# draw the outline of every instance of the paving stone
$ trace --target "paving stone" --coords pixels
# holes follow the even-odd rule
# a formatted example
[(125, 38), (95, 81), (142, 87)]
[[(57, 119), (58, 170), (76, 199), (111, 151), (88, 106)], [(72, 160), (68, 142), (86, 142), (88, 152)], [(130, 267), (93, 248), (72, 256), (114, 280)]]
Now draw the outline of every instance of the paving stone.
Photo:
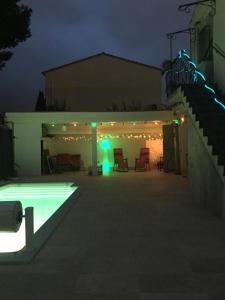
[(156, 292), (161, 293), (180, 292), (184, 293), (191, 292), (202, 292), (201, 288), (200, 288), (198, 280), (196, 280), (192, 277), (187, 276), (189, 275), (183, 274), (168, 274), (164, 275), (140, 275), (139, 278), (139, 289), (141, 293), (154, 293)]
[(112, 300), (143, 300), (147, 299), (156, 300), (193, 300), (225, 300), (225, 230), (224, 223), (205, 210), (195, 206), (188, 197), (187, 188), (187, 179), (171, 174), (151, 170), (150, 172), (138, 173), (131, 171), (125, 174), (115, 172), (108, 177), (100, 176), (95, 178), (81, 173), (59, 174), (33, 179), (41, 181), (76, 181), (81, 187), (81, 194), (78, 202), (72, 208), (34, 259), (30, 264), (22, 265), (0, 266), (0, 299), (7, 300), (23, 299), (32, 300), (58, 299), (95, 300), (99, 299)]
[(210, 300), (209, 296), (205, 294), (181, 293), (151, 293), (147, 294), (142, 294), (140, 298), (140, 300)]
[(115, 275), (111, 274), (91, 273), (93, 274), (81, 275), (78, 279), (75, 289), (76, 293), (84, 293), (95, 294), (99, 293), (100, 294), (102, 293), (110, 295), (116, 294), (120, 294), (137, 293), (138, 291), (138, 286), (137, 277), (133, 276), (130, 276), (127, 274), (124, 275), (116, 274)]
[(102, 294), (95, 294), (79, 293), (75, 293), (73, 296), (75, 300), (140, 300), (140, 296), (139, 293), (127, 294), (114, 294), (112, 295), (106, 294), (100, 293)]
[(193, 272), (200, 273), (225, 273), (225, 259), (219, 259), (213, 258), (215, 259), (201, 259), (194, 261), (191, 262), (191, 267), (193, 271)]

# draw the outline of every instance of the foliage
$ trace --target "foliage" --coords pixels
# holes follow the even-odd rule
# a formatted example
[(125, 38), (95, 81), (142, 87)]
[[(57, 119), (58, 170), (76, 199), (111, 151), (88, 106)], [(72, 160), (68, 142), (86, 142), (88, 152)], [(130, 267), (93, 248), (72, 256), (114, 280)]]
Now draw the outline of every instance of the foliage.
[(46, 111), (46, 100), (42, 91), (39, 91), (38, 97), (37, 100), (35, 107), (35, 111)]
[(172, 61), (168, 59), (167, 59), (163, 60), (163, 61), (161, 65), (162, 67), (162, 74), (164, 74), (167, 70), (171, 69), (172, 65)]
[(0, 71), (4, 67), (6, 62), (11, 58), (13, 53), (7, 49), (16, 47), (19, 43), (24, 41), (32, 35), (29, 28), (30, 24), (30, 19), (32, 12), (30, 8), (24, 5), (19, 5), (20, 0), (2, 0), (0, 4)]

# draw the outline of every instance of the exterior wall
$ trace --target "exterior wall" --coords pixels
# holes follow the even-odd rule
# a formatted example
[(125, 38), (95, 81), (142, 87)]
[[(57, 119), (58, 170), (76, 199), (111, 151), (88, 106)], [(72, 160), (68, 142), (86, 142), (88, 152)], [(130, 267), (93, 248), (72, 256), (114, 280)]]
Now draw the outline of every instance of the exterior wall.
[(179, 152), (180, 158), (180, 171), (182, 175), (186, 177), (187, 176), (187, 172), (188, 154), (188, 141), (187, 134), (188, 130), (187, 125), (186, 115), (185, 114), (185, 119), (183, 123), (182, 122), (178, 129), (179, 131), (179, 146), (180, 154)]
[(176, 116), (185, 115), (185, 117), (187, 140), (183, 147), (187, 149), (188, 158), (187, 167), (190, 198), (193, 202), (198, 204), (225, 218), (225, 182), (223, 174), (223, 168), (218, 166), (216, 157), (212, 155), (211, 147), (207, 145), (207, 138), (203, 136), (202, 129), (200, 130), (194, 116), (189, 108), (189, 106), (186, 102), (186, 98), (180, 88), (171, 97), (170, 101), (174, 106), (174, 111)]
[(14, 135), (15, 137), (14, 142), (15, 152), (14, 150), (16, 169), (18, 176), (37, 176), (41, 175), (41, 135), (42, 137), (41, 124), (39, 123), (31, 123), (27, 124), (27, 122), (19, 122), (14, 124)]
[(210, 8), (206, 6), (198, 5), (194, 11), (191, 22), (190, 26), (191, 28), (195, 28), (196, 32), (195, 38), (192, 39), (191, 48), (191, 54), (192, 58), (197, 65), (199, 70), (204, 73), (208, 82), (211, 83), (213, 82), (213, 61), (212, 59), (208, 59), (201, 61), (200, 62), (200, 58), (203, 54), (203, 51), (205, 52), (205, 49), (203, 50), (201, 46), (200, 41), (200, 33), (203, 28), (207, 26), (211, 28), (212, 28), (212, 37), (209, 37), (209, 43), (211, 38), (213, 38), (213, 17), (211, 13), (211, 9)]
[(160, 69), (152, 68), (138, 64), (129, 62), (102, 54), (98, 56), (51, 71), (45, 73), (46, 79), (46, 95), (47, 103), (52, 104), (55, 100), (59, 103), (66, 102), (68, 110), (73, 111), (104, 111), (109, 110), (113, 102), (121, 108), (124, 101), (127, 105), (134, 104), (140, 104), (144, 108), (152, 104), (160, 104), (160, 87), (161, 73)]
[(211, 83), (217, 83), (219, 88), (225, 93), (225, 84), (224, 80), (225, 68), (225, 59), (213, 49), (213, 59), (210, 61), (204, 61), (199, 64), (199, 51), (203, 50), (199, 48), (198, 43), (200, 30), (205, 26), (208, 25), (212, 27), (213, 37), (212, 35), (213, 44), (219, 46), (225, 56), (225, 40), (224, 33), (223, 29), (225, 25), (225, 0), (216, 0), (216, 13), (214, 17), (210, 15), (210, 9), (206, 6), (198, 5), (193, 13), (191, 22), (189, 27), (195, 27), (197, 31), (197, 35), (191, 46), (192, 51), (191, 52), (193, 60), (198, 64), (198, 68), (206, 75), (207, 80)]
[[(225, 37), (224, 33), (225, 21), (225, 1), (223, 0), (217, 0), (217, 10), (216, 15), (214, 19), (214, 43), (216, 43), (223, 51), (225, 54)], [(221, 90), (225, 93), (225, 83), (224, 79), (225, 73), (225, 58), (221, 57), (219, 54), (214, 51), (214, 79), (215, 81), (218, 85)]]
[(211, 24), (211, 17), (209, 16), (210, 10), (207, 6), (198, 5), (193, 12), (192, 18), (190, 23), (190, 27), (196, 29), (196, 35), (194, 39), (192, 40), (191, 49), (191, 55), (193, 60), (197, 63), (198, 63), (199, 59), (199, 42), (198, 44), (199, 36), (199, 32), (207, 25)]
[(201, 139), (199, 138), (199, 134), (191, 121), (189, 121), (188, 132), (188, 154), (189, 158), (188, 173), (190, 174), (189, 179), (189, 188), (193, 201), (204, 207), (206, 207), (218, 215), (225, 217), (224, 212), (225, 190), (225, 186), (223, 181), (219, 178), (218, 173), (212, 160), (210, 159), (209, 154)]

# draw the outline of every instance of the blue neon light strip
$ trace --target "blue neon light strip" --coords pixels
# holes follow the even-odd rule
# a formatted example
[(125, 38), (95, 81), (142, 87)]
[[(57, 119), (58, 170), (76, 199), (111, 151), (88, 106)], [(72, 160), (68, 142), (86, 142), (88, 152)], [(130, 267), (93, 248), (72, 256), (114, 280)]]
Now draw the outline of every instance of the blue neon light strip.
[(225, 109), (225, 105), (222, 103), (216, 98), (214, 98), (214, 101), (220, 105), (223, 109)]
[[(204, 81), (205, 82), (206, 82), (206, 78), (205, 77), (202, 73), (197, 70), (197, 68), (196, 64), (192, 61), (191, 60), (189, 55), (187, 54), (185, 49), (181, 49), (178, 54), (178, 58), (182, 58), (183, 56), (187, 57), (189, 61), (188, 61), (193, 67), (194, 65), (195, 70), (194, 75), (194, 82), (197, 82), (197, 75), (201, 76), (201, 77)], [(221, 102), (220, 102), (215, 96), (214, 101), (218, 104), (225, 110), (225, 105)], [(205, 83), (204, 87), (214, 94), (214, 95), (216, 94), (214, 90), (215, 89), (213, 89)]]
[(184, 53), (183, 52), (183, 56), (186, 56), (189, 60), (190, 58), (190, 56), (188, 54)]
[(201, 76), (204, 81), (206, 81), (206, 79), (204, 75), (200, 72), (196, 70), (195, 73), (196, 73)]
[(197, 68), (197, 67), (195, 63), (191, 61), (188, 62), (193, 65), (195, 68), (196, 70)]
[(205, 83), (205, 88), (212, 92), (214, 94), (216, 94), (214, 90), (215, 89), (213, 89), (206, 84)]

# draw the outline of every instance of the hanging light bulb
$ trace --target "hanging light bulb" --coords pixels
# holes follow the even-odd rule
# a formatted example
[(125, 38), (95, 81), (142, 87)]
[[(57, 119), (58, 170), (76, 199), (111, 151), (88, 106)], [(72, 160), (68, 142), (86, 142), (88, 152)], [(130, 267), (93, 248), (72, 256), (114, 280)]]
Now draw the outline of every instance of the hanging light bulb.
[(63, 123), (62, 130), (62, 131), (66, 131), (67, 129), (66, 125), (64, 124)]

